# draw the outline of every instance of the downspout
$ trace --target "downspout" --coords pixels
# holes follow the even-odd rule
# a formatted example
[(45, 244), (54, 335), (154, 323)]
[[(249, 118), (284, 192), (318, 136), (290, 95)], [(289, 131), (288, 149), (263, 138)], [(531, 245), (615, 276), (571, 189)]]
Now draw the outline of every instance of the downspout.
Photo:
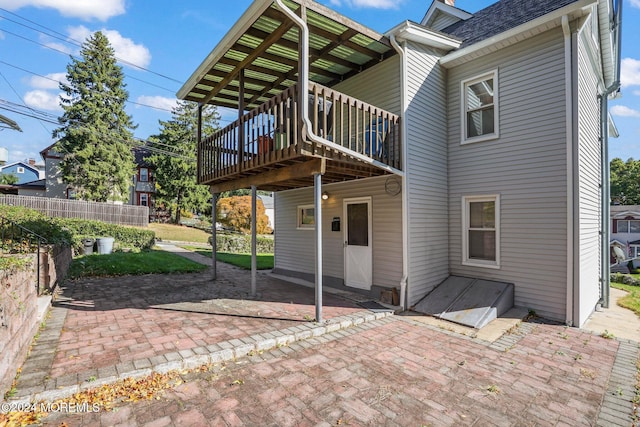
[[(313, 131), (313, 126), (309, 118), (309, 113), (308, 102), (301, 102), (302, 114), (302, 118), (307, 130), (307, 136), (311, 141), (325, 146), (341, 153), (400, 176), (404, 176), (404, 172), (354, 151), (350, 150), (324, 138), (315, 135)], [(308, 81), (309, 71), (309, 65), (308, 61), (309, 55), (309, 31), (306, 22), (299, 17), (280, 0), (274, 0), (274, 4), (297, 25), (300, 29), (303, 41), (300, 47), (301, 75), (301, 92), (306, 97), (309, 92), (309, 85)]]
[(601, 179), (602, 185), (601, 196), (602, 194), (602, 210), (601, 233), (602, 240), (601, 269), (601, 298), (600, 303), (604, 308), (608, 308), (610, 303), (610, 268), (609, 253), (610, 231), (610, 170), (608, 148), (608, 97), (620, 89), (620, 68), (619, 63), (621, 56), (622, 3), (622, 0), (616, 0), (614, 29), (615, 31), (616, 51), (615, 62), (615, 81), (604, 92), (600, 97), (601, 142), (601, 147), (602, 151), (601, 155), (602, 163), (601, 171), (602, 175)]
[(566, 287), (566, 310), (565, 323), (568, 325), (573, 325), (574, 294), (574, 242), (574, 194), (573, 177), (574, 173), (573, 154), (573, 106), (572, 87), (573, 83), (572, 76), (572, 40), (568, 16), (564, 15), (561, 20), (564, 38), (565, 99), (566, 152), (567, 178), (566, 188), (567, 194), (566, 228), (567, 232), (566, 249), (567, 270)]
[[(402, 178), (402, 245), (403, 275), (400, 282), (400, 305), (403, 311), (408, 307), (407, 285), (409, 272), (408, 249), (409, 242), (408, 219), (408, 183), (409, 175), (405, 174)], [(402, 167), (403, 172), (407, 170), (407, 146), (406, 142), (407, 128), (406, 120), (407, 104), (407, 67), (406, 56), (404, 50), (398, 43), (394, 34), (390, 34), (390, 43), (400, 56), (401, 60), (401, 110), (402, 114), (401, 121)]]

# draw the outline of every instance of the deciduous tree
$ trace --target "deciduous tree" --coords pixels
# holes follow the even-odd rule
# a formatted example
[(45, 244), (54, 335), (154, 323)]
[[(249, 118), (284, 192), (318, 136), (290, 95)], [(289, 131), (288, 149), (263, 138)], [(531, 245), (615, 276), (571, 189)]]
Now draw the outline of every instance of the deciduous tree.
[(625, 162), (619, 158), (614, 158), (610, 163), (610, 192), (612, 203), (627, 205), (633, 205), (640, 204), (640, 161), (630, 158)]
[[(233, 196), (219, 199), (216, 206), (217, 206), (218, 217), (217, 221), (231, 229), (247, 233), (251, 232), (251, 196)], [(264, 206), (261, 200), (257, 198), (256, 211), (256, 232), (259, 234), (267, 234), (273, 232), (268, 225), (269, 218), (266, 215)]]

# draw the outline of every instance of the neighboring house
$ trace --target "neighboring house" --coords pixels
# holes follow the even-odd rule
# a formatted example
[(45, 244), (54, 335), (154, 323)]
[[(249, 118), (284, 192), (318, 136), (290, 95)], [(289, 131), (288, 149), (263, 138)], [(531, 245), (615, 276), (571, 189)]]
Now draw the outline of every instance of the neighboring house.
[(472, 15), (448, 3), (434, 1), (420, 23), (404, 21), (382, 35), (314, 1), (255, 0), (179, 91), (178, 98), (242, 110), (239, 120), (199, 142), (198, 182), (209, 185), (213, 194), (250, 186), (275, 192), (275, 272), (364, 291), (377, 298), (384, 289), (400, 288), (400, 305), (410, 308), (452, 275), (515, 284), (515, 304), (570, 325), (581, 326), (599, 303), (608, 305), (608, 195), (606, 191), (607, 146), (610, 127), (607, 102), (619, 89), (621, 0), (604, 0), (502, 0)]
[[(145, 160), (149, 153), (144, 147), (136, 147), (132, 149), (134, 155), (136, 166), (136, 172), (132, 178), (132, 185), (129, 200), (129, 204), (153, 207), (153, 195), (155, 192), (155, 184), (153, 178), (153, 167)], [(60, 167), (60, 163), (64, 156), (62, 153), (55, 151), (55, 143), (39, 152), (44, 159), (46, 176), (44, 197), (54, 198), (73, 199), (75, 194), (72, 189), (63, 179)]]
[[(636, 205), (613, 205), (610, 209), (611, 225), (610, 246), (616, 246), (622, 249), (627, 258), (636, 258), (640, 257), (640, 206)], [(615, 259), (612, 256), (611, 263), (616, 263)]]
[(46, 179), (41, 179), (34, 181), (28, 182), (17, 186), (17, 194), (21, 196), (26, 196), (45, 197), (46, 191)]
[(64, 181), (62, 176), (62, 172), (59, 165), (64, 156), (63, 154), (55, 150), (55, 142), (49, 146), (45, 148), (40, 152), (45, 164), (45, 197), (51, 198), (66, 199), (73, 198), (73, 192)]
[(21, 161), (15, 162), (0, 166), (0, 174), (15, 175), (18, 179), (17, 185), (23, 184), (29, 182), (38, 180), (44, 178), (44, 171), (41, 166), (37, 165), (36, 164), (34, 159), (30, 159), (25, 162)]
[(136, 172), (133, 178), (133, 184), (130, 197), (129, 204), (133, 205), (148, 206), (153, 213), (155, 204), (153, 198), (155, 191), (154, 168), (146, 159), (151, 154), (149, 150), (143, 147), (137, 147), (132, 149), (135, 158), (136, 168)]
[(275, 229), (275, 217), (274, 200), (272, 196), (258, 195), (257, 197), (261, 200), (265, 209), (265, 213), (268, 218), (268, 225), (271, 229)]

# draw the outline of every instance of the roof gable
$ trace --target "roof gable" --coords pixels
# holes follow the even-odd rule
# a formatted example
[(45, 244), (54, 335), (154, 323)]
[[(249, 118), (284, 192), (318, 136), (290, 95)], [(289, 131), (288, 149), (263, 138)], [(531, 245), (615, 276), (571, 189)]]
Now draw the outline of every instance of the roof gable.
[[(473, 15), (467, 12), (437, 0), (434, 0), (421, 22), (421, 25), (437, 30), (440, 30), (451, 24), (452, 21), (457, 22), (461, 20), (465, 20), (471, 18)], [(443, 23), (439, 25), (438, 23)]]

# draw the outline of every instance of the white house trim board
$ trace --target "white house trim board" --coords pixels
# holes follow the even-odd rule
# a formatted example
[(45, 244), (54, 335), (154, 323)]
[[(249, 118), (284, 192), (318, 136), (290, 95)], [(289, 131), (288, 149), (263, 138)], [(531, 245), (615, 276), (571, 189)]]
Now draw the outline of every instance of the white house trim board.
[(453, 37), (429, 29), (418, 25), (409, 21), (405, 21), (388, 31), (385, 35), (393, 37), (398, 41), (411, 41), (433, 47), (449, 51), (457, 48), (461, 45), (461, 41)]

